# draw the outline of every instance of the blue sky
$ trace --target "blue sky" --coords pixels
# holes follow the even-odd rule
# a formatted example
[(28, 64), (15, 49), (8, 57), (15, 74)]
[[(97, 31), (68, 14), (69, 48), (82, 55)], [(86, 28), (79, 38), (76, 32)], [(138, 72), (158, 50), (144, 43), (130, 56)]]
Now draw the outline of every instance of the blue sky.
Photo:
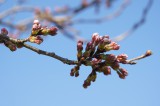
[[(70, 77), (69, 73), (73, 66), (66, 65), (52, 58), (37, 54), (24, 48), (20, 49), (15, 52), (10, 52), (7, 48), (0, 44), (0, 60), (0, 106), (70, 106), (87, 106), (85, 105), (95, 106), (160, 106), (160, 100), (159, 102), (160, 94), (160, 83), (160, 72), (159, 68), (160, 64), (159, 62), (160, 56), (160, 48), (158, 47), (160, 35), (160, 25), (159, 21), (160, 17), (158, 10), (160, 10), (160, 0), (154, 0), (153, 5), (147, 16), (146, 23), (143, 25), (130, 36), (118, 44), (122, 45), (119, 51), (114, 51), (115, 54), (119, 54), (124, 53), (128, 54), (129, 58), (133, 58), (142, 54), (149, 49), (153, 51), (153, 55), (152, 56), (139, 61), (137, 65), (121, 65), (128, 70), (129, 76), (125, 80), (119, 79), (118, 75), (113, 71), (111, 76), (105, 76), (101, 74), (98, 74), (96, 82), (91, 85), (87, 90), (82, 87), (83, 82), (91, 71), (91, 67), (81, 67), (80, 71), (80, 75), (78, 78)], [(101, 35), (109, 34), (112, 39), (117, 35), (118, 35), (129, 29), (132, 25), (140, 19), (143, 9), (147, 5), (148, 0), (144, 0), (138, 1), (134, 0), (126, 9), (121, 16), (111, 21), (98, 24), (79, 24), (74, 26), (81, 31), (81, 35), (88, 40), (91, 37), (92, 33), (97, 32)], [(54, 37), (46, 37), (44, 43), (37, 47), (49, 51), (53, 51), (57, 54), (64, 57), (75, 60), (76, 58), (76, 42), (69, 39), (60, 33), (59, 33)], [(57, 5), (61, 6), (65, 4), (75, 7), (81, 0), (65, 0), (61, 1), (55, 0), (54, 1), (50, 0), (32, 1), (31, 0), (26, 3), (26, 5), (38, 6), (42, 7), (50, 6), (51, 8)], [(75, 19), (82, 18), (86, 18), (93, 17), (95, 13), (93, 8), (92, 8), (75, 17)], [(122, 2), (117, 1), (110, 10), (104, 10), (104, 7), (98, 16), (97, 14), (95, 17), (99, 17), (109, 13), (113, 12), (116, 8)], [(1, 11), (15, 5), (12, 0), (7, 0), (6, 4), (0, 6)], [(16, 17), (24, 18), (29, 16), (20, 14)], [(1, 24), (0, 28), (2, 28)]]

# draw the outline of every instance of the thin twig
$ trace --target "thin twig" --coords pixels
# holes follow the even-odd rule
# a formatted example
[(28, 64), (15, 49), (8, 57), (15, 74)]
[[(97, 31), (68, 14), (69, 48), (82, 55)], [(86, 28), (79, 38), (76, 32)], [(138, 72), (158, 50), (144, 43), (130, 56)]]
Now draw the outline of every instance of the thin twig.
[(153, 53), (149, 50), (147, 50), (145, 54), (142, 54), (142, 55), (135, 58), (129, 59), (131, 60), (126, 60), (126, 64), (131, 64), (132, 65), (137, 63), (134, 61), (139, 60), (145, 58), (151, 55)]
[(0, 35), (0, 42), (4, 40), (5, 41), (10, 41), (15, 44), (21, 43), (23, 47), (24, 47), (35, 52), (39, 54), (45, 55), (56, 59), (64, 63), (65, 64), (71, 65), (75, 65), (79, 63), (78, 62), (73, 60), (70, 60), (66, 58), (64, 58), (55, 54), (54, 52), (49, 52), (42, 50), (39, 49), (29, 45), (23, 42), (27, 42), (28, 41), (28, 37), (27, 39), (17, 39), (11, 38), (7, 36), (5, 36), (1, 34)]
[(71, 65), (75, 65), (79, 63), (78, 62), (73, 60), (70, 60), (66, 58), (64, 58), (55, 54), (54, 52), (47, 52), (34, 47), (24, 43), (23, 45), (24, 47), (33, 51), (39, 54), (45, 55), (56, 59), (64, 63), (65, 64)]
[[(39, 54), (45, 55), (56, 59), (64, 63), (64, 64), (73, 65), (78, 65), (79, 63), (78, 61), (70, 60), (66, 58), (64, 58), (55, 54), (54, 52), (48, 52), (37, 48), (27, 44), (24, 42), (28, 42), (28, 38), (24, 39), (17, 39), (11, 38), (8, 36), (1, 34), (0, 35), (0, 42), (2, 43), (3, 41), (8, 42), (6, 41), (10, 41), (15, 44), (20, 44), (24, 47)], [(128, 60), (127, 59), (125, 64), (130, 64), (132, 65), (137, 63), (134, 61), (142, 59), (151, 55), (153, 53), (149, 50), (147, 50), (145, 54), (142, 55), (132, 59)]]

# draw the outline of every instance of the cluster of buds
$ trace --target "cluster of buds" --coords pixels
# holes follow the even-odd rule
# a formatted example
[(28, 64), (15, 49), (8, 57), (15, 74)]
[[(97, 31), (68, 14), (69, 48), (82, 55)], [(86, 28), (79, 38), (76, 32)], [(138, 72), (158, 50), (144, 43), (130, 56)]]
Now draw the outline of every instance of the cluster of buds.
[[(2, 43), (8, 48), (12, 51), (16, 51), (17, 47), (16, 44), (12, 43), (11, 41), (5, 40), (4, 39), (0, 41), (0, 43)], [(3, 36), (7, 36), (8, 34), (8, 30), (4, 28), (2, 28), (1, 31), (1, 35)]]
[(121, 79), (125, 79), (125, 78), (128, 74), (127, 70), (124, 69), (120, 67), (120, 63), (125, 64), (127, 64), (127, 57), (129, 57), (125, 54), (121, 54), (117, 56), (113, 54), (104, 54), (107, 52), (111, 50), (119, 50), (120, 46), (117, 43), (110, 40), (108, 35), (102, 36), (101, 37), (98, 33), (94, 33), (92, 36), (92, 40), (91, 41), (87, 43), (85, 50), (83, 52), (83, 41), (78, 41), (77, 46), (77, 57), (78, 63), (71, 71), (70, 75), (75, 77), (79, 76), (79, 71), (80, 67), (82, 64), (86, 66), (90, 66), (92, 69), (92, 71), (84, 82), (83, 87), (86, 88), (91, 85), (91, 82), (93, 82), (96, 80), (97, 72), (99, 73), (103, 73), (105, 75), (110, 75), (111, 73), (111, 68), (116, 71), (118, 75)]
[(14, 45), (11, 41), (8, 41), (4, 42), (4, 45), (10, 49), (12, 51), (16, 51), (17, 48), (15, 44)]
[(30, 36), (28, 40), (32, 43), (41, 44), (43, 41), (43, 39), (39, 36)]
[(8, 30), (6, 28), (2, 28), (1, 30), (1, 34), (5, 36), (9, 35), (8, 34)]
[(34, 20), (32, 28), (31, 34), (28, 38), (23, 40), (22, 38), (22, 40), (18, 39), (14, 39), (8, 36), (7, 37), (8, 33), (7, 29), (3, 28), (1, 30), (0, 37), (3, 37), (2, 39), (0, 38), (0, 43), (2, 43), (12, 51), (14, 51), (18, 48), (22, 48), (23, 47), (23, 43), (28, 41), (29, 42), (33, 43), (40, 44), (44, 41), (43, 40), (41, 36), (42, 35), (44, 36), (49, 35), (53, 36), (57, 34), (57, 29), (58, 31), (57, 27), (49, 27), (51, 28), (46, 27), (42, 27), (38, 20)]
[(57, 29), (58, 31), (57, 27), (49, 27), (51, 28), (45, 27), (47, 26), (42, 27), (39, 21), (40, 20), (34, 20), (33, 24), (32, 29), (31, 35), (28, 40), (32, 43), (34, 43), (41, 44), (43, 41), (42, 37), (39, 36), (42, 35), (44, 36), (49, 35), (53, 36), (57, 34)]
[(48, 35), (49, 35), (53, 36), (57, 34), (57, 32), (58, 28), (56, 27), (51, 27), (49, 28), (45, 26), (43, 28), (39, 22), (39, 20), (34, 20), (32, 28), (32, 35), (31, 33), (32, 36), (37, 35), (45, 35), (43, 36)]

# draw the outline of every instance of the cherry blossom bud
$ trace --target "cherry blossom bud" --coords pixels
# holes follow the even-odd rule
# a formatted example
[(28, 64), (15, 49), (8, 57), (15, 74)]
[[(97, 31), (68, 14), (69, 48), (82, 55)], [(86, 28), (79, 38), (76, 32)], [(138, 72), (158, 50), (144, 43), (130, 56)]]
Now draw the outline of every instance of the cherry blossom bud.
[(15, 45), (9, 45), (9, 49), (12, 51), (16, 51), (16, 49), (17, 49)]
[(91, 81), (94, 82), (95, 82), (96, 78), (96, 72), (94, 71), (92, 71), (84, 82), (83, 87), (86, 88), (91, 85)]
[(103, 38), (108, 38), (109, 40), (109, 35), (104, 35)]
[(152, 55), (152, 51), (151, 50), (147, 50), (145, 54), (145, 56), (149, 56)]
[(117, 56), (117, 60), (121, 63), (125, 64), (128, 57), (127, 54), (121, 54)]
[(32, 29), (33, 30), (34, 30), (38, 29), (38, 25), (37, 24), (33, 24)]
[(77, 44), (77, 49), (78, 51), (82, 51), (83, 49), (83, 43), (80, 39)]
[(111, 68), (107, 67), (109, 66), (104, 66), (102, 72), (103, 70), (104, 75), (110, 75), (111, 73)]
[(8, 35), (8, 30), (6, 28), (2, 28), (1, 30), (1, 34), (6, 35)]
[(92, 82), (95, 82), (97, 77), (96, 73), (92, 75)]
[(75, 77), (78, 77), (79, 75), (79, 71), (76, 71), (75, 73)]
[(40, 20), (34, 20), (33, 24), (40, 24), (39, 21)]
[(75, 66), (75, 67), (71, 69), (70, 76), (74, 76), (74, 74), (76, 78), (77, 77), (79, 76), (79, 73), (78, 69), (79, 71), (79, 66)]
[(121, 73), (122, 72), (117, 71), (117, 73), (119, 76), (119, 78), (124, 79), (125, 79), (126, 76)]
[(97, 65), (100, 61), (101, 63), (101, 60), (96, 58), (94, 58), (91, 63), (93, 67), (94, 66)]
[(110, 46), (112, 47), (112, 50), (119, 50), (120, 46), (121, 45), (119, 45), (115, 42), (111, 42)]
[(103, 43), (106, 44), (110, 44), (111, 42), (112, 41), (107, 38), (103, 38)]
[(39, 36), (30, 36), (29, 39), (30, 42), (33, 43), (41, 44), (43, 41), (43, 39)]
[(112, 63), (116, 61), (116, 56), (113, 54), (107, 54), (105, 59), (107, 63)]
[(93, 45), (93, 42), (88, 42), (86, 47), (86, 51), (92, 50), (91, 49)]
[(83, 41), (82, 40), (78, 40), (78, 44), (79, 43), (83, 44)]
[(119, 65), (120, 66), (118, 62), (119, 61), (116, 61), (112, 63), (111, 66), (114, 70), (115, 70), (119, 69)]
[(17, 48), (16, 47), (12, 42), (8, 41), (3, 43), (5, 44), (6, 48), (7, 47), (12, 51), (16, 51)]
[(75, 68), (71, 69), (70, 76), (74, 76), (74, 69)]
[(53, 27), (49, 28), (49, 35), (52, 35), (53, 36), (57, 34), (58, 28), (56, 27)]
[(99, 34), (97, 33), (93, 33), (92, 37), (92, 41), (96, 41), (99, 37)]
[(85, 88), (86, 88), (91, 85), (91, 82), (90, 82), (86, 80), (85, 79), (83, 86)]
[(125, 76), (128, 76), (128, 73), (126, 69), (120, 68), (119, 67), (119, 71)]

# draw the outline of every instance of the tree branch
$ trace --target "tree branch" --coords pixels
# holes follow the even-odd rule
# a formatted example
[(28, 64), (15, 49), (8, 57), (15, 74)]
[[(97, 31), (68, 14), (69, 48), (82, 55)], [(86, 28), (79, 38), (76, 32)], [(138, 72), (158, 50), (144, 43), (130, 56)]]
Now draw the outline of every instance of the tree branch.
[(54, 52), (49, 52), (42, 50), (39, 49), (24, 43), (23, 46), (28, 49), (33, 51), (39, 54), (45, 55), (56, 59), (64, 63), (65, 64), (71, 65), (75, 65), (79, 63), (78, 62), (73, 60), (70, 60), (66, 58), (64, 58), (55, 54)]
[(145, 54), (142, 54), (142, 55), (135, 58), (129, 59), (131, 60), (126, 60), (127, 65), (128, 64), (131, 64), (132, 65), (137, 63), (134, 61), (139, 60), (145, 58), (151, 55), (153, 53), (149, 50), (147, 50)]

